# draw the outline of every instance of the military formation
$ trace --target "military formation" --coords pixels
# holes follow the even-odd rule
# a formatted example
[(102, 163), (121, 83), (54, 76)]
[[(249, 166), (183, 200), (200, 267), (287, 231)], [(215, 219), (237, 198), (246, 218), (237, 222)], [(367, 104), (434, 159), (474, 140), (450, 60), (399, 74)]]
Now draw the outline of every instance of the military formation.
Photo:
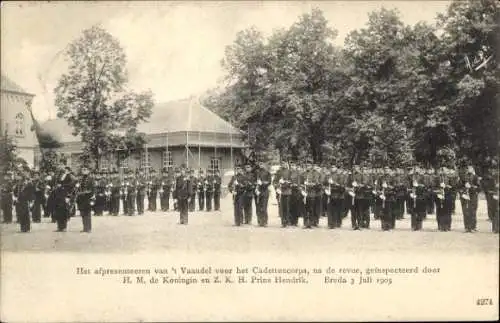
[(465, 232), (476, 232), (478, 195), (481, 191), (485, 193), (488, 209), (488, 216), (493, 232), (498, 233), (498, 170), (495, 164), (484, 173), (483, 178), (476, 175), (474, 168), (470, 166), (459, 169), (443, 167), (436, 170), (432, 168), (412, 167), (407, 169), (383, 167), (375, 168), (355, 165), (351, 170), (335, 166), (318, 166), (309, 162), (303, 165), (292, 163), (283, 163), (272, 178), (267, 166), (261, 162), (256, 168), (249, 164), (237, 168), (229, 184), (229, 190), (233, 194), (234, 208), (234, 224), (238, 226), (252, 223), (252, 200), (255, 200), (257, 220), (259, 226), (266, 226), (268, 222), (267, 206), (269, 198), (270, 187), (274, 187), (282, 227), (297, 226), (301, 217), (306, 229), (318, 227), (321, 217), (326, 217), (328, 229), (341, 228), (344, 218), (350, 213), (350, 224), (353, 230), (370, 229), (371, 214), (375, 220), (381, 221), (382, 230), (387, 231), (396, 229), (398, 220), (403, 219), (405, 214), (411, 215), (411, 228), (415, 231), (422, 230), (424, 221), (429, 214), (435, 214), (439, 231), (450, 231), (452, 226), (452, 216), (455, 212), (456, 199), (460, 200)]
[[(319, 227), (321, 217), (325, 217), (329, 229), (341, 228), (345, 218), (350, 214), (350, 227), (355, 230), (369, 229), (373, 220), (381, 221), (382, 231), (396, 230), (398, 221), (408, 214), (411, 218), (411, 228), (415, 231), (422, 230), (427, 215), (434, 214), (439, 232), (451, 230), (456, 201), (460, 201), (464, 230), (468, 232), (476, 232), (477, 226), (478, 194), (483, 191), (487, 204), (488, 217), (493, 232), (499, 232), (498, 206), (498, 169), (495, 163), (479, 177), (471, 166), (458, 169), (445, 167), (439, 169), (416, 167), (406, 169), (396, 168), (374, 168), (357, 165), (350, 169), (334, 166), (318, 166), (308, 162), (304, 165), (285, 163), (273, 175), (266, 163), (238, 165), (227, 187), (232, 194), (234, 209), (234, 225), (239, 226), (252, 223), (254, 204), (258, 225), (265, 227), (269, 221), (268, 207), (271, 191), (275, 192), (282, 227), (298, 226), (301, 218), (305, 229)], [(62, 165), (57, 169), (44, 174), (24, 166), (5, 174), (1, 185), (0, 204), (4, 223), (12, 223), (14, 214), (22, 232), (29, 232), (32, 223), (41, 223), (42, 215), (57, 224), (57, 231), (66, 231), (68, 221), (78, 213), (82, 219), (83, 232), (92, 232), (92, 216), (143, 215), (145, 211), (156, 212), (179, 211), (181, 224), (188, 224), (188, 213), (196, 211), (220, 211), (222, 180), (219, 170), (196, 171), (185, 167), (164, 169), (158, 172), (152, 170), (147, 174), (142, 170), (120, 174), (116, 171), (92, 173), (84, 165), (76, 176), (69, 167)]]
[(57, 231), (62, 232), (66, 231), (68, 221), (78, 213), (82, 219), (83, 232), (92, 232), (92, 216), (102, 216), (106, 214), (112, 216), (124, 215), (128, 216), (143, 215), (146, 210), (150, 212), (166, 212), (171, 210), (180, 212), (180, 224), (188, 224), (188, 212), (201, 211), (220, 211), (221, 178), (219, 170), (195, 171), (184, 166), (174, 169), (164, 169), (159, 172), (152, 170), (147, 174), (142, 170), (132, 171), (121, 174), (117, 171), (108, 171), (91, 173), (87, 166), (82, 166), (77, 174), (73, 174), (71, 168), (62, 165), (57, 169), (44, 174), (21, 165), (14, 170), (5, 173), (1, 187), (0, 201), (3, 223), (12, 223), (14, 214), (22, 232), (30, 232), (31, 223), (40, 223), (43, 217), (50, 218), (52, 222), (57, 224)]

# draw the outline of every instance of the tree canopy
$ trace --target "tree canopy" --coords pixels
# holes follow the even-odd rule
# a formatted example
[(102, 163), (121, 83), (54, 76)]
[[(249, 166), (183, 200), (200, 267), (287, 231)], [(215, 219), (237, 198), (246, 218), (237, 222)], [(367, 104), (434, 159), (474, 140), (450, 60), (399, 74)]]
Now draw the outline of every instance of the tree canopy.
[(303, 15), (289, 28), (275, 31), (267, 38), (255, 28), (239, 31), (233, 44), (227, 47), (222, 64), (226, 72), (225, 84), (212, 92), (205, 103), (240, 128), (250, 131), (248, 144), (258, 153), (277, 149), (282, 157), (297, 160), (311, 158), (317, 163), (332, 161), (349, 165), (363, 163), (379, 165), (402, 166), (422, 163), (428, 166), (436, 166), (470, 162), (479, 167), (498, 156), (498, 137), (499, 72), (497, 55), (499, 48), (500, 23), (499, 4), (493, 0), (452, 1), (446, 13), (437, 16), (434, 24), (420, 22), (412, 26), (404, 23), (396, 10), (381, 9), (370, 13), (366, 26), (349, 34), (342, 48), (332, 45), (337, 33), (319, 9)]
[[(84, 147), (83, 160), (88, 162), (99, 168), (100, 156), (121, 148), (126, 151), (144, 144), (144, 134), (137, 132), (137, 125), (150, 117), (153, 104), (153, 97), (151, 92), (137, 93), (127, 88), (128, 77), (126, 67), (126, 56), (117, 39), (99, 26), (95, 26), (84, 31), (82, 36), (70, 44), (66, 52), (66, 57), (69, 61), (68, 71), (62, 75), (55, 90), (56, 98), (55, 103), (58, 109), (58, 116), (66, 119), (69, 124), (73, 129), (73, 134), (81, 136)], [(119, 133), (116, 129), (124, 129), (123, 133)]]

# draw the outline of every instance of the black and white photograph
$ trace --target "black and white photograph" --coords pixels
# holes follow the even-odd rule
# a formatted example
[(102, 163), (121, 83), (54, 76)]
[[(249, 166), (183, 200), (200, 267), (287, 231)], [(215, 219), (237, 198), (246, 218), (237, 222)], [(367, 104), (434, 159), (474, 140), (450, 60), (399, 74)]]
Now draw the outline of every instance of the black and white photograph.
[(1, 3), (0, 209), (0, 322), (300, 321), (434, 321), (499, 319), (499, 216), (500, 2), (495, 0), (403, 1), (8, 1)]

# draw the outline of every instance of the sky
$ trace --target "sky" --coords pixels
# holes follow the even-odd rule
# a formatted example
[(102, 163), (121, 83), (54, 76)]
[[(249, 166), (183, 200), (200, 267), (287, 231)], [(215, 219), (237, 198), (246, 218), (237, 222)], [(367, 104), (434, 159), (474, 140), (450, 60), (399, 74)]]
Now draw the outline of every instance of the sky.
[(68, 44), (79, 37), (82, 31), (98, 23), (119, 40), (126, 53), (130, 88), (139, 91), (151, 89), (157, 102), (181, 99), (194, 95), (199, 95), (216, 86), (224, 75), (221, 65), (225, 48), (233, 42), (237, 32), (254, 26), (266, 35), (279, 28), (286, 28), (298, 20), (299, 16), (320, 7), (332, 27), (339, 31), (334, 43), (341, 46), (347, 34), (354, 30), (363, 28), (367, 21), (369, 12), (384, 7), (398, 9), (404, 23), (412, 25), (420, 21), (433, 22), (437, 14), (445, 11), (449, 1), (323, 1), (319, 2), (305, 1), (224, 1), (124, 2), (1, 2), (1, 71), (28, 92), (34, 94), (33, 109), (35, 115), (40, 121), (56, 117), (53, 91), (59, 78), (66, 70), (64, 51)]

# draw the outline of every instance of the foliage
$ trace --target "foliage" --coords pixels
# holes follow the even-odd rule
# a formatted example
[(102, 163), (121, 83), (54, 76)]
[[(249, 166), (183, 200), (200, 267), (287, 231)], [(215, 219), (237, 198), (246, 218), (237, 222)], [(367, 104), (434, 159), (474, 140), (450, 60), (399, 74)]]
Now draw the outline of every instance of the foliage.
[(12, 137), (5, 135), (0, 138), (0, 172), (3, 178), (3, 174), (7, 171), (12, 171), (16, 168), (17, 155), (17, 151), (15, 143)]
[(343, 49), (335, 48), (331, 41), (337, 34), (318, 9), (302, 16), (289, 28), (276, 31), (266, 39), (255, 27), (238, 33), (235, 42), (227, 47), (223, 65), (227, 72), (226, 85), (211, 93), (205, 103), (243, 129), (251, 129), (250, 146), (256, 151), (279, 150), (281, 156), (296, 159), (312, 158), (315, 162), (332, 161), (349, 165), (357, 163), (398, 166), (410, 165), (416, 162), (431, 166), (458, 164), (456, 160), (467, 160), (478, 165), (498, 156), (499, 133), (497, 107), (499, 102), (500, 73), (496, 56), (499, 51), (500, 19), (498, 3), (493, 0), (452, 1), (446, 13), (436, 17), (436, 24), (418, 23), (412, 26), (403, 23), (397, 11), (382, 8), (369, 14), (367, 26), (348, 34)]
[[(144, 143), (144, 134), (137, 132), (137, 125), (150, 117), (153, 101), (151, 92), (137, 93), (131, 91), (126, 87), (127, 83), (126, 59), (125, 54), (118, 41), (101, 27), (95, 26), (84, 31), (82, 36), (69, 45), (66, 55), (70, 62), (68, 72), (62, 75), (55, 90), (58, 116), (66, 119), (73, 129), (73, 134), (81, 136), (84, 147), (84, 158), (94, 163), (95, 167), (99, 168), (99, 157), (115, 150), (119, 147), (124, 147), (128, 150), (140, 146)], [(123, 134), (115, 133), (113, 129), (125, 129)]]

